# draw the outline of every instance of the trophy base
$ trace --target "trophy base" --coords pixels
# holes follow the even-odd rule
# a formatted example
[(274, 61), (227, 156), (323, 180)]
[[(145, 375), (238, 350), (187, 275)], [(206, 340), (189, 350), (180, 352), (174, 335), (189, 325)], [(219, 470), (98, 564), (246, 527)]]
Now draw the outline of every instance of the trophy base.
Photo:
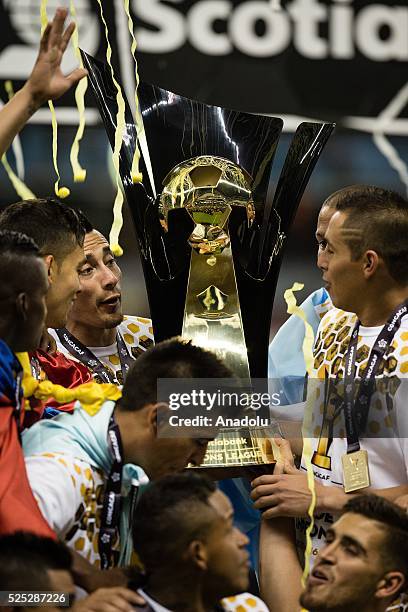
[(275, 431), (273, 427), (249, 428), (250, 429), (240, 428), (236, 429), (228, 428), (219, 430), (217, 437), (208, 444), (207, 452), (201, 465), (197, 466), (189, 465), (187, 469), (199, 470), (201, 474), (207, 475), (214, 480), (221, 480), (229, 478), (238, 478), (243, 477), (252, 480), (261, 475), (273, 473), (276, 460), (280, 456), (279, 449), (274, 440)]
[(276, 462), (262, 464), (240, 465), (216, 466), (210, 466), (206, 465), (198, 466), (190, 466), (186, 469), (198, 471), (201, 474), (208, 476), (212, 480), (221, 480), (233, 478), (246, 478), (249, 480), (253, 480), (259, 476), (269, 474), (273, 474)]

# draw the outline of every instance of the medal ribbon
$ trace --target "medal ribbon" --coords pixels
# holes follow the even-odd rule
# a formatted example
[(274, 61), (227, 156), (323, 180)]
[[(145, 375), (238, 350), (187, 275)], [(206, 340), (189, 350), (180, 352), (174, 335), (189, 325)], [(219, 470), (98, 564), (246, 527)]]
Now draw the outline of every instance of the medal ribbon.
[(15, 397), (14, 416), (16, 421), (18, 434), (20, 438), (21, 432), (22, 426), (21, 419), (23, 396), (22, 382), (23, 378), (23, 370), (18, 361), (18, 368), (16, 371), (16, 378)]
[(121, 494), (123, 458), (123, 452), (121, 438), (119, 428), (112, 415), (109, 422), (108, 431), (108, 441), (113, 460), (110, 472), (106, 483), (98, 542), (99, 551), (101, 563), (101, 569), (109, 569), (112, 559), (112, 549), (115, 537), (118, 535), (118, 530), (122, 505)]
[[(61, 343), (67, 351), (93, 372), (101, 377), (104, 382), (118, 384), (116, 378), (108, 368), (84, 345), (78, 340), (65, 328), (55, 329), (55, 331)], [(121, 368), (124, 380), (134, 360), (130, 355), (128, 351), (124, 340), (121, 334), (117, 331), (116, 339)]]
[(347, 454), (360, 450), (359, 435), (365, 428), (369, 410), (370, 400), (374, 391), (376, 374), (380, 364), (401, 324), (402, 318), (408, 313), (408, 299), (394, 310), (376, 339), (370, 353), (367, 366), (361, 378), (356, 397), (354, 401), (355, 368), (360, 320), (355, 325), (347, 351), (345, 361), (344, 390), (344, 413), (347, 438)]

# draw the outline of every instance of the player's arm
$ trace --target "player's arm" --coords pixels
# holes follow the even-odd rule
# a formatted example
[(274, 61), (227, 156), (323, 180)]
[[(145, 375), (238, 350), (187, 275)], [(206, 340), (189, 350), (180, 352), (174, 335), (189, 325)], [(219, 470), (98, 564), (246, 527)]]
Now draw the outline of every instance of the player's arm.
[(63, 8), (58, 8), (52, 22), (48, 24), (41, 38), (39, 53), (30, 77), (25, 84), (0, 111), (0, 157), (4, 154), (14, 138), (40, 106), (48, 100), (56, 100), (87, 74), (86, 70), (79, 68), (64, 76), (61, 70), (61, 61), (75, 27), (72, 22), (64, 31), (64, 23), (67, 16), (67, 10)]
[[(301, 471), (283, 474), (263, 475), (252, 481), (252, 491), (251, 496), (257, 509), (262, 510), (265, 518), (288, 517), (306, 517), (311, 501), (311, 493), (308, 485), (306, 472)], [(354, 496), (371, 493), (385, 498), (393, 502), (408, 492), (408, 485), (403, 485), (381, 489), (368, 488), (352, 493), (346, 494), (341, 486), (324, 486), (315, 480), (316, 504), (315, 512), (319, 514), (325, 512), (336, 514), (340, 513), (347, 501)]]
[(295, 546), (294, 520), (285, 518), (278, 518), (271, 520), (262, 520), (261, 524), (259, 557), (260, 569), (260, 588), (261, 596), (271, 612), (294, 612), (299, 609), (299, 599), (302, 588), (301, 581), (302, 572)]

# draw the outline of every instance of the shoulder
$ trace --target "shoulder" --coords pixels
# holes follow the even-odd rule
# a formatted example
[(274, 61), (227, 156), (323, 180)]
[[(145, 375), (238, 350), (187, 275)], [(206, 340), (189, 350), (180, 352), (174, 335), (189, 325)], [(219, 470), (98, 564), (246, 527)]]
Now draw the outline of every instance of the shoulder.
[(345, 328), (353, 328), (357, 320), (356, 315), (333, 307), (324, 315), (321, 321), (318, 329), (318, 333), (324, 337), (332, 331), (339, 331)]
[(310, 298), (313, 305), (316, 313), (319, 318), (322, 319), (326, 313), (334, 308), (333, 304), (331, 300), (330, 296), (325, 288), (320, 288), (311, 294)]
[[(295, 341), (297, 345), (301, 346), (305, 335), (304, 328), (304, 322), (299, 316), (292, 314), (278, 330), (270, 344), (270, 351), (281, 355), (282, 349), (293, 353), (293, 344)], [(315, 333), (321, 318), (326, 310), (324, 310), (325, 299), (327, 295), (326, 291), (322, 288), (309, 295), (300, 305), (308, 323), (312, 326)]]
[[(408, 329), (408, 314), (406, 314), (402, 319), (400, 328), (401, 332), (406, 332)], [(408, 339), (408, 337), (405, 338)]]
[(40, 496), (46, 498), (50, 495), (54, 495), (65, 500), (67, 502), (78, 504), (87, 492), (92, 492), (99, 488), (104, 483), (103, 474), (84, 461), (64, 453), (50, 453), (33, 454), (25, 457), (25, 464), (30, 483), (34, 491)]
[(242, 593), (232, 597), (224, 598), (221, 602), (222, 608), (227, 611), (234, 612), (268, 612), (268, 609), (264, 602), (259, 598), (249, 593)]
[(63, 538), (73, 524), (78, 512), (84, 512), (85, 508), (89, 507), (93, 498), (97, 498), (98, 490), (103, 488), (103, 482), (99, 475), (85, 462), (73, 457), (60, 453), (41, 453), (24, 457), (29, 482), (35, 498), (44, 517), (58, 535)]
[(127, 344), (133, 347), (138, 347), (143, 351), (150, 347), (154, 342), (153, 329), (151, 319), (135, 316), (126, 315), (119, 327), (119, 330)]
[(401, 351), (401, 356), (405, 355), (407, 354), (408, 334), (408, 315), (405, 315), (402, 320), (399, 328), (394, 337), (392, 344), (394, 348), (400, 347)]
[(129, 329), (135, 333), (139, 331), (140, 328), (149, 328), (152, 332), (152, 322), (150, 318), (146, 318), (137, 316), (128, 315), (124, 315), (122, 323), (120, 324), (120, 328), (125, 327)]
[(389, 373), (398, 376), (396, 377), (406, 379), (408, 376), (408, 314), (402, 320), (401, 325), (394, 337), (388, 354), (388, 363)]
[(64, 473), (74, 477), (70, 479), (75, 486), (76, 480), (80, 481), (85, 480), (92, 480), (94, 476), (98, 474), (98, 471), (94, 469), (91, 465), (81, 459), (64, 453), (47, 452), (36, 453), (25, 456), (26, 465), (30, 466), (30, 471), (43, 474), (46, 468), (46, 476), (49, 477), (51, 473), (58, 474)]

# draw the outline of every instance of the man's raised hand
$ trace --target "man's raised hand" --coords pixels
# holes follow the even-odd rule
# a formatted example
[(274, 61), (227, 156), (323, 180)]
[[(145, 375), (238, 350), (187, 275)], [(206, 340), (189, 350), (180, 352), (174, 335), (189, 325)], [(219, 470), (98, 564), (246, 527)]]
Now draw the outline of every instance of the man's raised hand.
[(67, 9), (58, 7), (52, 21), (46, 26), (41, 39), (39, 53), (31, 74), (24, 87), (30, 95), (33, 103), (33, 111), (48, 100), (54, 100), (60, 97), (83, 78), (87, 73), (86, 69), (78, 68), (67, 75), (63, 74), (61, 68), (62, 59), (75, 28), (75, 23), (70, 23), (64, 31), (64, 25), (67, 14)]

